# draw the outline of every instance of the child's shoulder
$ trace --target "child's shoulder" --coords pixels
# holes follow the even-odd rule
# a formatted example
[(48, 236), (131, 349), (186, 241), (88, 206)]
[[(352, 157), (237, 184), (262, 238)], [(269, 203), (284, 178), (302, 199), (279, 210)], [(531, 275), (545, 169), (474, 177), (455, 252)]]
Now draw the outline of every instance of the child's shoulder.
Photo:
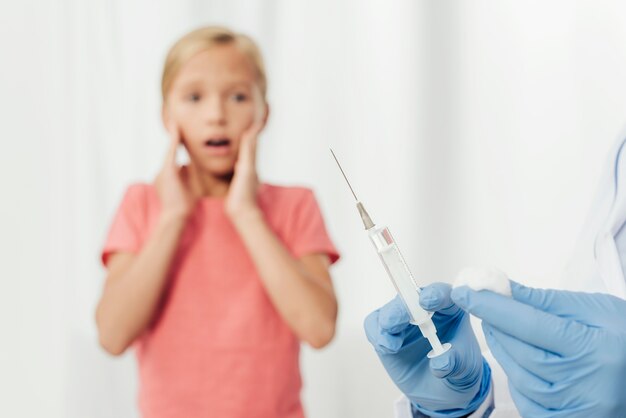
[(139, 205), (144, 205), (150, 202), (156, 196), (156, 190), (153, 184), (142, 182), (134, 182), (127, 186), (125, 192), (124, 200), (130, 204)]
[(154, 185), (150, 183), (142, 182), (134, 182), (129, 184), (126, 189), (126, 193), (135, 194), (148, 194), (152, 193), (156, 191)]
[(149, 191), (154, 189), (154, 185), (149, 183), (143, 182), (132, 182), (134, 183), (130, 183), (127, 187), (127, 191), (131, 191), (137, 193)]
[(279, 213), (285, 216), (288, 216), (310, 210), (308, 209), (317, 205), (316, 200), (312, 188), (296, 185), (292, 185), (286, 186), (273, 184), (263, 183), (259, 197), (265, 207), (276, 213)]
[(272, 184), (268, 183), (263, 183), (262, 190), (262, 194), (266, 196), (272, 201), (285, 203), (290, 202), (296, 203), (305, 200), (313, 198), (313, 192), (311, 188), (297, 185), (291, 185), (289, 186)]

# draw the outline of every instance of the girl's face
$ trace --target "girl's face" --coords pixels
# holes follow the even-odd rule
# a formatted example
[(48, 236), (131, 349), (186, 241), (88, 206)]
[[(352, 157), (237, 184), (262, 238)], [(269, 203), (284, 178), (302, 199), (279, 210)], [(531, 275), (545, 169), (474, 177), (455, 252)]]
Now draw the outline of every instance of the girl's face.
[(222, 177), (232, 175), (237, 158), (241, 139), (244, 133), (256, 119), (265, 117), (266, 108), (258, 87), (255, 69), (250, 59), (233, 44), (213, 46), (195, 55), (183, 65), (171, 86), (164, 109), (164, 119), (167, 127), (171, 117), (179, 130), (184, 145), (189, 153), (192, 163), (206, 174)]

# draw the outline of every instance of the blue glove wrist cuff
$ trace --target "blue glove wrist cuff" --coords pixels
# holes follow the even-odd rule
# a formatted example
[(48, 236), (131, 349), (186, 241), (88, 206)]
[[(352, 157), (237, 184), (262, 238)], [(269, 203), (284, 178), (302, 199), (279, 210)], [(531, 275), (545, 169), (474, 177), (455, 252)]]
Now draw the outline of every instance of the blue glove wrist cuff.
[(483, 357), (483, 371), (479, 391), (466, 408), (462, 409), (455, 409), (436, 411), (431, 411), (412, 402), (412, 409), (428, 417), (437, 418), (458, 418), (467, 416), (478, 410), (480, 406), (484, 403), (490, 392), (492, 383), (490, 366)]

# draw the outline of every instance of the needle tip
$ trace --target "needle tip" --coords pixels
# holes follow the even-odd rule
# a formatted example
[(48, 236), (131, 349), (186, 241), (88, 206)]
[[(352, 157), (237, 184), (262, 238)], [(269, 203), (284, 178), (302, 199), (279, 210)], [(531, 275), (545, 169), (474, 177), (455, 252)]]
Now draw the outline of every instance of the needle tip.
[(329, 147), (333, 157), (335, 160), (343, 176), (354, 197), (357, 202), (359, 201), (344, 171), (335, 154), (332, 149), (332, 148)]

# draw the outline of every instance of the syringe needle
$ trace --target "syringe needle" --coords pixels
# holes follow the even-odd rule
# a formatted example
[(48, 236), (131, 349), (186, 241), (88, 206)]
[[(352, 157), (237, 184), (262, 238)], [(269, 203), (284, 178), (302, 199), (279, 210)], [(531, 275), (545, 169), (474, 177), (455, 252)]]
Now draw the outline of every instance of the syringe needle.
[(356, 195), (344, 171), (335, 154), (332, 149), (332, 148), (329, 147), (330, 150), (332, 155), (336, 162), (340, 170), (350, 189), (356, 201), (359, 202), (359, 200)]
[(339, 168), (351, 191), (357, 203), (356, 205), (363, 223), (366, 230), (372, 229), (375, 225), (362, 203), (358, 199), (350, 183), (337, 158), (332, 149), (333, 148), (329, 148)]

